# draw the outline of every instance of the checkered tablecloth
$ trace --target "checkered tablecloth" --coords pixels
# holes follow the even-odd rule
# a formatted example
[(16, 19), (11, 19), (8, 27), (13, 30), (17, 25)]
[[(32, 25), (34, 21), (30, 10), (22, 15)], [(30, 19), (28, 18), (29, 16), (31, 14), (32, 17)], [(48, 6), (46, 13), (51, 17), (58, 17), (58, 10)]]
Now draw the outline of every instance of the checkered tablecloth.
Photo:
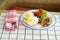
[[(50, 28), (47, 30), (32, 30), (28, 28), (24, 28), (26, 27), (20, 24), (22, 23), (19, 23), (19, 28), (15, 31), (13, 31), (9, 32), (4, 30), (4, 24), (3, 26), (4, 22), (6, 13), (1, 13), (0, 16), (0, 40), (60, 40), (60, 15), (56, 15), (54, 14), (56, 18), (57, 21), (55, 25), (54, 24), (55, 27)], [(20, 15), (20, 14), (19, 13), (19, 15)]]

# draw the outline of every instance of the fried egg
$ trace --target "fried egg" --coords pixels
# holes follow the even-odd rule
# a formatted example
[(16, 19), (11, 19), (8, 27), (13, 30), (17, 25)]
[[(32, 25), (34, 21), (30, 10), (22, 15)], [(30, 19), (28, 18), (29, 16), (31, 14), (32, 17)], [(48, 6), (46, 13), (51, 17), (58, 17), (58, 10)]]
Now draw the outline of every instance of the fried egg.
[(31, 17), (27, 19), (27, 24), (32, 26), (33, 25), (37, 24), (39, 20), (37, 17)]
[(31, 12), (28, 12), (24, 14), (24, 18), (28, 19), (29, 17), (33, 17), (35, 15)]

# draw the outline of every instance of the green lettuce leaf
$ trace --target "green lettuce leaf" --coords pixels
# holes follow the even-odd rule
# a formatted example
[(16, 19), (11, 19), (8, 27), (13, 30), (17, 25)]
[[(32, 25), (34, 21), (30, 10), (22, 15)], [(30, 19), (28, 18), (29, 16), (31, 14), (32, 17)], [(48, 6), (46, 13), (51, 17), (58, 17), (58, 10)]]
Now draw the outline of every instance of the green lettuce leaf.
[(45, 19), (43, 18), (47, 17), (47, 11), (43, 10), (42, 14), (41, 19)]

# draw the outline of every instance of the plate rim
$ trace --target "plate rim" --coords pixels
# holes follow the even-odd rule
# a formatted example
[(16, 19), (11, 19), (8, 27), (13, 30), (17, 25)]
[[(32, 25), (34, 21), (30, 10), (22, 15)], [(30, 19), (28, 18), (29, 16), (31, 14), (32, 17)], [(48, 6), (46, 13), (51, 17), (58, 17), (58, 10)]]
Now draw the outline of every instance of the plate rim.
[[(31, 11), (34, 10), (32, 11), (37, 10), (39, 9), (31, 9), (33, 10), (29, 10), (24, 12), (20, 15), (20, 20), (21, 24), (25, 26), (27, 28), (29, 28), (33, 30), (43, 30), (48, 29), (52, 27), (54, 27), (55, 23), (56, 23), (56, 19), (55, 15), (53, 15), (53, 13), (50, 14), (53, 16), (54, 16), (55, 21), (54, 20), (54, 24), (49, 27), (49, 26), (45, 28), (38, 28), (40, 29), (35, 28), (31, 28), (31, 26), (25, 25), (24, 21), (23, 23), (21, 19), (24, 13), (29, 12), (27, 11)], [(46, 12), (50, 13), (49, 11)]]

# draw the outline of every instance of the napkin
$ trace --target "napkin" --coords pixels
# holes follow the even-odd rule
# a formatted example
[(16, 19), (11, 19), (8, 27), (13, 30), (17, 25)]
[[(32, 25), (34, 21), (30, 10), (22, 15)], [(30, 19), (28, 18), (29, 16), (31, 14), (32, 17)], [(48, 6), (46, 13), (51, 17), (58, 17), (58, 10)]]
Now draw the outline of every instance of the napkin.
[[(9, 31), (14, 30), (16, 30), (18, 27), (18, 15), (16, 11), (17, 10), (12, 10), (8, 11), (8, 13), (6, 14), (5, 25), (5, 30)], [(13, 27), (13, 25), (14, 25), (14, 26)], [(14, 28), (14, 29), (13, 30), (13, 28)]]

